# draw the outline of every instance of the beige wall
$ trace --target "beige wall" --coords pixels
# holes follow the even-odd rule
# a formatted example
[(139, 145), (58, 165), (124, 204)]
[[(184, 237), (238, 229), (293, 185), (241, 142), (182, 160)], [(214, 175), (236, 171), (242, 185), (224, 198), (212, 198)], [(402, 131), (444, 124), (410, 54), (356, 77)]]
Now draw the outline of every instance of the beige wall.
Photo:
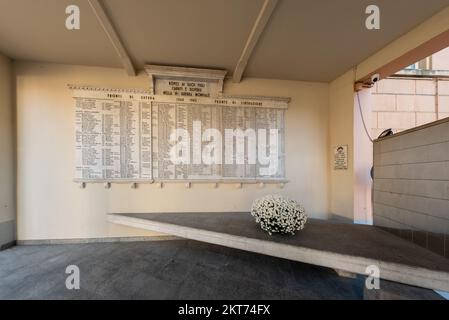
[[(328, 166), (330, 181), (329, 189), (330, 195), (330, 213), (348, 219), (353, 220), (354, 216), (354, 155), (354, 118), (353, 113), (354, 109), (353, 78), (353, 71), (351, 70), (330, 83), (329, 98), (329, 144), (328, 151), (330, 156)], [(349, 158), (347, 170), (334, 170), (332, 160), (333, 147), (338, 145), (348, 145), (348, 156)]]
[(449, 70), (449, 48), (446, 48), (432, 55), (432, 69), (437, 70)]
[[(402, 66), (396, 61), (406, 54), (449, 29), (449, 6), (359, 64), (356, 69), (347, 72), (328, 84), (256, 79), (246, 79), (240, 84), (226, 83), (226, 94), (280, 95), (293, 97), (286, 121), (287, 177), (291, 182), (282, 190), (269, 186), (259, 190), (254, 186), (246, 186), (241, 190), (234, 189), (231, 185), (220, 186), (216, 191), (205, 185), (194, 185), (190, 191), (178, 184), (167, 185), (162, 191), (151, 185), (142, 185), (135, 191), (124, 185), (114, 185), (111, 190), (106, 190), (100, 185), (90, 185), (83, 191), (72, 183), (73, 171), (73, 109), (70, 94), (66, 87), (67, 83), (117, 87), (146, 87), (147, 78), (142, 75), (135, 78), (126, 77), (122, 70), (26, 63), (16, 63), (17, 79), (18, 201), (19, 239), (121, 236), (144, 234), (138, 231), (105, 223), (105, 212), (144, 211), (176, 211), (182, 208), (186, 211), (234, 211), (247, 210), (253, 198), (267, 193), (278, 192), (288, 195), (302, 202), (312, 217), (326, 217), (329, 212), (352, 220), (360, 216), (358, 205), (365, 203), (356, 197), (366, 197), (366, 192), (359, 193), (356, 189), (360, 180), (356, 173), (363, 164), (353, 164), (361, 159), (354, 154), (364, 151), (357, 146), (359, 141), (355, 140), (360, 130), (354, 110), (353, 81), (361, 79), (387, 66), (402, 68), (413, 61), (401, 60)], [(332, 171), (332, 147), (338, 144), (347, 144), (349, 148), (349, 169), (344, 171)]]
[[(352, 70), (330, 83), (329, 98), (329, 162), (329, 200), (330, 214), (359, 223), (368, 224), (372, 223), (372, 214), (371, 197), (372, 181), (370, 175), (372, 164), (372, 144), (364, 128), (358, 105), (357, 97), (354, 93), (354, 71)], [(338, 145), (348, 145), (348, 170), (333, 170), (333, 148)], [(369, 89), (359, 92), (363, 116), (369, 132), (370, 128), (372, 101)]]
[(150, 233), (107, 223), (105, 215), (109, 212), (210, 211), (248, 211), (254, 198), (270, 193), (281, 193), (301, 202), (311, 217), (326, 218), (328, 213), (328, 84), (272, 80), (246, 79), (237, 85), (229, 81), (225, 84), (225, 94), (288, 96), (292, 98), (286, 117), (286, 176), (290, 181), (283, 190), (272, 184), (261, 188), (254, 185), (246, 185), (241, 189), (236, 189), (234, 185), (220, 185), (218, 190), (207, 184), (194, 184), (190, 190), (182, 184), (166, 184), (162, 190), (155, 185), (143, 184), (134, 190), (128, 185), (114, 184), (109, 191), (100, 184), (88, 184), (86, 189), (81, 189), (72, 181), (74, 170), (74, 109), (70, 91), (67, 87), (68, 83), (125, 88), (148, 88), (148, 77), (142, 74), (136, 77), (129, 77), (120, 69), (15, 62), (17, 88), (18, 198), (18, 240), (37, 239), (82, 238), (116, 236), (132, 236), (145, 235)]

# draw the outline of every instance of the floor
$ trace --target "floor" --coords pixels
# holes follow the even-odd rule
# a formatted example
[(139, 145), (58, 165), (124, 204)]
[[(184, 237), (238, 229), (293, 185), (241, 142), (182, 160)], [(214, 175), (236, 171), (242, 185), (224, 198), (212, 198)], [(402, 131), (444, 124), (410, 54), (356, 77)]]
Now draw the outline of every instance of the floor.
[[(17, 246), (0, 252), (0, 299), (362, 299), (364, 279), (360, 277), (353, 279), (339, 277), (333, 270), (286, 260), (189, 240), (167, 240), (145, 242), (23, 246)], [(68, 290), (65, 285), (66, 278), (70, 275), (65, 274), (66, 266), (74, 264), (80, 268), (80, 290)]]

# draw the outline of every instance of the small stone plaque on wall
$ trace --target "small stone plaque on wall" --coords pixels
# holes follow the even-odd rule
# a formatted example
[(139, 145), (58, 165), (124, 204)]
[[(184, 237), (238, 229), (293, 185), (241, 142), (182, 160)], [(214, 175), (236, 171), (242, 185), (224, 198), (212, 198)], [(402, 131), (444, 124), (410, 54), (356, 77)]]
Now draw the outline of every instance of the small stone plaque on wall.
[(335, 147), (334, 148), (334, 170), (347, 170), (348, 168), (348, 146), (346, 145), (340, 145)]

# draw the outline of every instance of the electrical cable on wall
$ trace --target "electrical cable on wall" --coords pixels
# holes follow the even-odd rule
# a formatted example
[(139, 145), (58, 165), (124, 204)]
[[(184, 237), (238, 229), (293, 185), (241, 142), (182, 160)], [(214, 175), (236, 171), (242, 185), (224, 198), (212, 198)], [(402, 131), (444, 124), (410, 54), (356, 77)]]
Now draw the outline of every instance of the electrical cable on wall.
[(360, 115), (363, 125), (365, 132), (370, 141), (373, 142), (373, 140), (370, 135), (367, 128), (364, 118), (362, 109), (359, 94), (359, 92), (356, 92), (358, 102), (359, 112), (360, 110)]

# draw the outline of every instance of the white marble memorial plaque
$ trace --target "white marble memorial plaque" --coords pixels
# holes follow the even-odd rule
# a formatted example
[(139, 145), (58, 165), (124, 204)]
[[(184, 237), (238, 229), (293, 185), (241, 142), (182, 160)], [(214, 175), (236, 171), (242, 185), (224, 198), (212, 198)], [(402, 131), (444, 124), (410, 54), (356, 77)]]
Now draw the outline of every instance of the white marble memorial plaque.
[(284, 144), (285, 126), (285, 113), (289, 98), (228, 96), (222, 94), (225, 71), (146, 66), (151, 84), (149, 90), (128, 90), (71, 86), (75, 103), (76, 158), (75, 179), (79, 181), (127, 181), (131, 182), (160, 181), (280, 181), (285, 179), (285, 148)]
[(75, 179), (82, 181), (113, 181), (118, 180), (129, 181), (152, 180), (151, 109), (151, 102), (147, 101), (148, 95), (131, 91), (90, 89), (74, 88), (76, 143), (75, 141), (76, 162)]

